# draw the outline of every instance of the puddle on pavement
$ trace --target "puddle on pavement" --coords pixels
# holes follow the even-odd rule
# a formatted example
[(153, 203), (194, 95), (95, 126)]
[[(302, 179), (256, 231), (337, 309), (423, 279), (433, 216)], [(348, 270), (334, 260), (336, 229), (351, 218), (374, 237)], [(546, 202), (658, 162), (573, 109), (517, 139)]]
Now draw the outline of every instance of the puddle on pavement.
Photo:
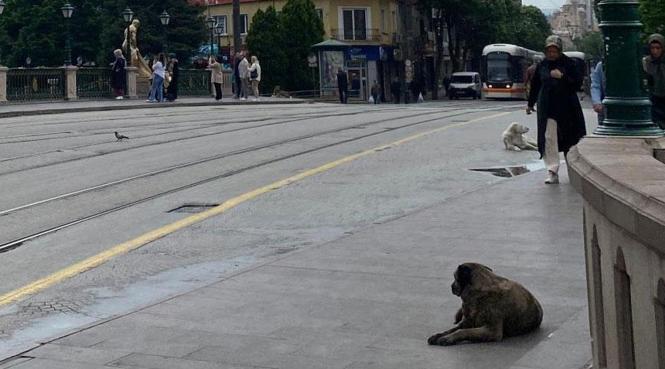
[(534, 171), (545, 169), (545, 164), (541, 161), (532, 163), (528, 163), (523, 165), (500, 167), (478, 168), (470, 169), (468, 170), (479, 172), (483, 172), (491, 174), (498, 177), (509, 178), (514, 177)]

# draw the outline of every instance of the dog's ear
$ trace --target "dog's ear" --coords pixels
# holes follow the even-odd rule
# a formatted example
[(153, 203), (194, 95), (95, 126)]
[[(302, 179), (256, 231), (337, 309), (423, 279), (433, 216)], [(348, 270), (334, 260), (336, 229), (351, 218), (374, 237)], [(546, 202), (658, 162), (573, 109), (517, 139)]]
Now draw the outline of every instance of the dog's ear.
[(456, 280), (462, 289), (467, 285), (470, 284), (472, 276), (472, 268), (467, 265), (463, 264), (458, 266), (455, 276)]

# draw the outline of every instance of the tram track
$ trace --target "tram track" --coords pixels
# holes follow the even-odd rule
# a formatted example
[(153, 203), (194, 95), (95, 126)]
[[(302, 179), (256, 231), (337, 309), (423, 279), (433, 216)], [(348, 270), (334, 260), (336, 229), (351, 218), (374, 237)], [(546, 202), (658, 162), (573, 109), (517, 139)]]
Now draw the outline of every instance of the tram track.
[[(305, 120), (334, 117), (343, 116), (350, 116), (363, 113), (363, 111), (358, 111), (345, 114), (326, 114), (296, 118), (245, 127), (229, 129), (217, 132), (193, 135), (155, 142), (145, 144), (122, 149), (110, 150), (99, 153), (79, 156), (74, 158), (25, 167), (18, 169), (0, 172), (0, 177), (30, 170), (43, 168), (55, 165), (69, 163), (81, 160), (88, 159), (116, 153), (129, 151), (181, 141), (195, 139), (248, 130), (268, 127), (272, 126), (297, 122)], [(75, 146), (53, 150), (17, 157), (1, 159), (0, 162), (5, 162), (13, 160), (19, 160), (61, 151), (79, 150), (93, 147), (104, 143), (95, 143), (95, 144)], [(184, 129), (179, 132), (184, 132), (208, 128), (216, 126), (225, 126), (230, 124), (247, 123), (243, 121), (234, 121), (221, 123), (205, 127), (190, 129)], [(440, 112), (433, 112), (429, 112), (412, 115), (413, 116), (442, 113)], [(173, 132), (164, 132), (156, 135), (144, 136), (151, 137), (175, 133)], [(257, 120), (249, 120), (253, 122)]]
[[(370, 133), (336, 141), (326, 144), (252, 164), (204, 178), (197, 181), (162, 191), (106, 209), (82, 216), (18, 237), (6, 242), (0, 243), (0, 253), (6, 252), (21, 246), (26, 242), (99, 217), (171, 194), (217, 180), (240, 174), (251, 170), (337, 146), (394, 131), (432, 122), (443, 119), (448, 119), (470, 114), (477, 113), (477, 111), (467, 111), (458, 113), (442, 112), (437, 112), (426, 114), (419, 114), (419, 116), (438, 114), (442, 116), (420, 120)], [(223, 158), (242, 154), (304, 140), (367, 126), (414, 117), (410, 116), (363, 123), (290, 138), (267, 144), (250, 147), (187, 163), (182, 164), (143, 174), (122, 179), (64, 194), (32, 203), (0, 211), (0, 216), (5, 216), (19, 211), (90, 192), (108, 188), (142, 178), (149, 177)], [(500, 109), (487, 109), (491, 110), (502, 110)]]

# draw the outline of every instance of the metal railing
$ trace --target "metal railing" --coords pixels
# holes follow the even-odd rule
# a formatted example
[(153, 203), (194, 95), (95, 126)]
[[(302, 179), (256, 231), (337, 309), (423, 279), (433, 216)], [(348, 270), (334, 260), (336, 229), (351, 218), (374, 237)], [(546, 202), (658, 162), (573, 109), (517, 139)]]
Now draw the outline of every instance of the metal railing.
[(112, 71), (110, 68), (89, 68), (80, 68), (77, 72), (77, 94), (78, 98), (89, 98), (112, 97), (111, 77)]
[(210, 71), (206, 69), (202, 70), (196, 69), (180, 69), (179, 73), (178, 86), (179, 94), (185, 96), (209, 96), (211, 93), (211, 80), (210, 82), (211, 75)]
[(331, 29), (331, 38), (341, 41), (346, 42), (355, 42), (360, 41), (365, 42), (369, 41), (376, 42), (382, 42), (382, 36), (378, 29), (367, 29)]
[(64, 69), (58, 68), (31, 68), (27, 69), (21, 68), (12, 68), (7, 73), (7, 101), (14, 101), (43, 100), (61, 100), (65, 98), (65, 91), (66, 79)]

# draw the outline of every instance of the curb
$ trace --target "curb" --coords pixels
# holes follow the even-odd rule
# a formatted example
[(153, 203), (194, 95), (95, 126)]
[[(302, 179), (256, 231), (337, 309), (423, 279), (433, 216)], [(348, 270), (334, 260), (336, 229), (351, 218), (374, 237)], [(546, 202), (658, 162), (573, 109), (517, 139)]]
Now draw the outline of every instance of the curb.
[(30, 104), (25, 104), (26, 110), (5, 112), (0, 112), (0, 118), (5, 118), (41, 115), (70, 113), (87, 112), (126, 110), (149, 109), (153, 109), (173, 107), (194, 107), (217, 106), (255, 105), (282, 105), (305, 104), (311, 104), (315, 102), (298, 99), (290, 99), (282, 101), (245, 101), (217, 102), (213, 101), (209, 102), (187, 102), (171, 104), (160, 104), (150, 103), (126, 105), (117, 105), (97, 106), (83, 107), (61, 108), (30, 110)]

